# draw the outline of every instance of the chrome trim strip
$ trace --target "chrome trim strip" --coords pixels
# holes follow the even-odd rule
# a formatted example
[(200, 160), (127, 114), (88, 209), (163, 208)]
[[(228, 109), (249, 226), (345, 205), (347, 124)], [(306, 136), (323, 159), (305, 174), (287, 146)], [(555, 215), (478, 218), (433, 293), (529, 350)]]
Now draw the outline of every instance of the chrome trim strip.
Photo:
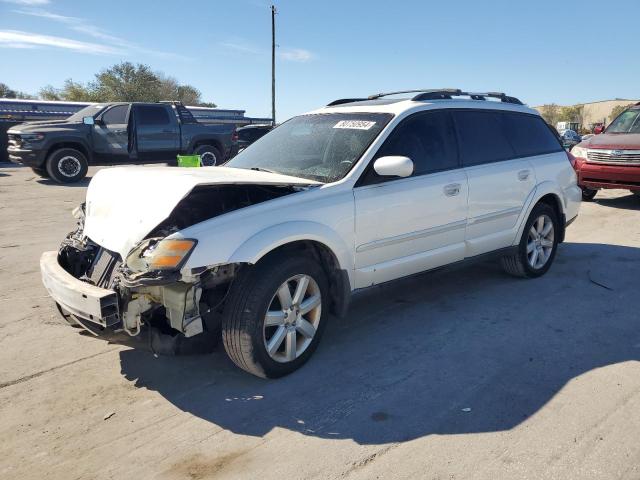
[(497, 212), (486, 214), (480, 216), (474, 217), (468, 219), (468, 225), (483, 223), (485, 222), (507, 217), (519, 215), (522, 209), (519, 207), (516, 207)]
[(459, 229), (465, 227), (467, 222), (463, 220), (418, 231), (377, 240), (358, 246), (356, 249), (358, 253), (374, 249), (388, 246), (404, 242), (418, 239)]

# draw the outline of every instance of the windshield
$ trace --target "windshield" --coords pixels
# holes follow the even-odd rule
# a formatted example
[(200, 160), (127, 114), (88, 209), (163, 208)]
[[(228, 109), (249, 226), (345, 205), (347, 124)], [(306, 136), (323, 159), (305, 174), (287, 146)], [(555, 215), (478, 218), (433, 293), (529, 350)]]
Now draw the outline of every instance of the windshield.
[(93, 116), (100, 112), (105, 106), (104, 104), (94, 104), (86, 107), (80, 110), (67, 118), (67, 121), (72, 122), (82, 122), (82, 118), (89, 116)]
[(299, 177), (327, 183), (333, 182), (343, 178), (371, 144), (391, 118), (392, 114), (339, 114), (318, 114), (295, 117), (276, 128), (244, 150), (224, 166), (248, 169), (261, 169), (277, 173)]
[(620, 114), (610, 125), (606, 130), (606, 133), (640, 133), (640, 109), (631, 109), (633, 110), (628, 110)]

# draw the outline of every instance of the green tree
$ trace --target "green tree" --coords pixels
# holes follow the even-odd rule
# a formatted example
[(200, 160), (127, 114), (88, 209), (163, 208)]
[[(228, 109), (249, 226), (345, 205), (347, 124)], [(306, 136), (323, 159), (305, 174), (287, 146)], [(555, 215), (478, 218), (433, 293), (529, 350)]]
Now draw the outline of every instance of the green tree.
[(609, 120), (612, 121), (621, 113), (629, 108), (629, 105), (616, 105), (612, 110), (609, 116)]
[(540, 110), (541, 115), (547, 123), (555, 128), (555, 126), (558, 121), (559, 116), (560, 112), (560, 108), (557, 104), (551, 103), (553, 104), (546, 104), (541, 107)]
[(24, 92), (11, 89), (8, 85), (0, 82), (0, 98), (9, 98), (26, 99), (30, 99), (34, 98), (34, 97)]
[[(58, 89), (51, 86), (44, 87), (40, 92), (41, 98), (54, 99), (61, 99), (71, 101), (102, 102), (111, 102), (120, 101), (131, 102), (135, 101), (152, 102), (166, 100), (177, 100), (189, 105), (202, 105), (200, 90), (190, 85), (181, 85), (175, 78), (166, 76), (159, 72), (154, 72), (149, 66), (142, 64), (135, 65), (129, 62), (123, 62), (103, 70), (96, 75), (94, 80), (85, 84), (67, 80), (62, 88)], [(216, 106), (212, 102), (206, 106)]]
[(574, 106), (569, 106), (561, 107), (559, 112), (558, 121), (573, 122), (579, 123), (581, 126), (583, 122), (584, 110), (583, 105), (576, 105)]

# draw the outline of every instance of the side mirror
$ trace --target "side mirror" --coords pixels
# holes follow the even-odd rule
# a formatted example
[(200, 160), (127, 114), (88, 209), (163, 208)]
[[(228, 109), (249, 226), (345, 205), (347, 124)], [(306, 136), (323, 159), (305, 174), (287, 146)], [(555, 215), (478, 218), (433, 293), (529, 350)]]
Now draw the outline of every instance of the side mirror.
[(90, 116), (87, 116), (83, 117), (83, 123), (86, 125), (93, 125), (96, 123), (94, 117)]
[(376, 173), (381, 176), (400, 177), (407, 177), (411, 176), (414, 170), (414, 166), (412, 161), (410, 158), (403, 156), (384, 156), (375, 160), (373, 167)]
[(599, 134), (603, 133), (603, 132), (605, 128), (603, 125), (598, 125), (594, 130), (594, 134)]

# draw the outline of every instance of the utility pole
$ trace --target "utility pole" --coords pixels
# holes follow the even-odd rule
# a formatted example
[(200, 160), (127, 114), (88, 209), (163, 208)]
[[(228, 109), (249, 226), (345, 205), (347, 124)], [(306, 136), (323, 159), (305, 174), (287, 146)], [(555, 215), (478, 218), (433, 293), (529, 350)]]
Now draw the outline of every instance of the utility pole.
[(276, 124), (275, 101), (275, 50), (276, 46), (275, 41), (275, 20), (276, 10), (275, 5), (271, 5), (271, 12), (272, 34), (272, 123), (274, 127)]

